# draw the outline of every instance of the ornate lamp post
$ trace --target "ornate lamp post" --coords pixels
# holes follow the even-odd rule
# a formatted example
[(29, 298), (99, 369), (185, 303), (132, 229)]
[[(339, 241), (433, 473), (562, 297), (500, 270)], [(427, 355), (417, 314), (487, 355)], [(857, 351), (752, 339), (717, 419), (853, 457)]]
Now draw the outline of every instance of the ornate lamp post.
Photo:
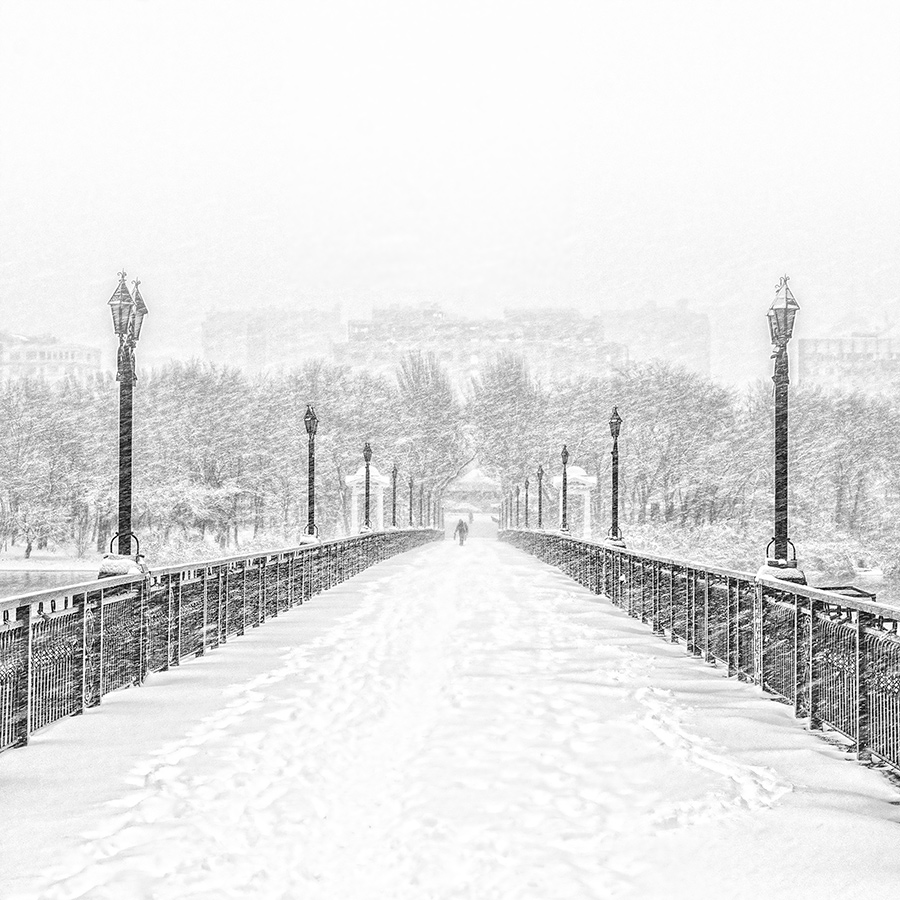
[(561, 504), (561, 526), (560, 530), (565, 533), (568, 533), (567, 516), (567, 466), (569, 455), (566, 445), (564, 445), (561, 453), (562, 467)]
[(518, 529), (520, 522), (520, 486), (517, 484), (515, 494), (515, 507), (516, 511), (515, 520), (516, 526)]
[(318, 420), (313, 407), (308, 404), (304, 418), (305, 427), (308, 435), (308, 517), (306, 533), (314, 536), (316, 532), (315, 519), (315, 437), (317, 429)]
[(398, 468), (395, 462), (392, 469), (392, 527), (397, 528), (397, 490)]
[(118, 530), (113, 539), (118, 538), (118, 551), (120, 555), (131, 555), (132, 524), (132, 474), (133, 398), (134, 384), (136, 380), (134, 351), (140, 336), (142, 322), (148, 311), (139, 290), (140, 281), (135, 279), (133, 298), (126, 285), (126, 274), (124, 270), (119, 273), (119, 283), (109, 301), (115, 332), (119, 340), (117, 356), (117, 379), (120, 383), (119, 398), (119, 421)]
[(529, 527), (529, 486), (530, 482), (527, 476), (524, 481), (524, 526), (527, 530)]
[(542, 483), (544, 472), (541, 464), (539, 465), (537, 470), (538, 488), (538, 515), (537, 526), (539, 530), (542, 529)]
[(409, 527), (412, 528), (414, 524), (413, 515), (414, 493), (414, 480), (413, 476), (410, 476), (409, 481)]
[(622, 420), (617, 411), (617, 407), (615, 405), (609, 420), (610, 433), (613, 440), (611, 455), (612, 455), (611, 514), (612, 521), (607, 538), (608, 543), (621, 547), (625, 546), (619, 526), (619, 458), (618, 441)]
[(365, 526), (367, 530), (370, 529), (370, 464), (372, 456), (372, 451), (368, 440), (363, 447), (363, 455), (365, 463)]
[(423, 517), (424, 495), (424, 486), (420, 483), (419, 490), (419, 501), (418, 518), (419, 528), (423, 527)]
[[(785, 274), (776, 287), (775, 299), (767, 312), (774, 361), (774, 535), (766, 549), (766, 563), (758, 573), (805, 585), (806, 581), (804, 573), (797, 568), (796, 551), (788, 536), (788, 396), (789, 376), (788, 345), (792, 335), (795, 319), (799, 307), (788, 285), (789, 277)], [(773, 557), (769, 556), (769, 548), (773, 548)], [(789, 559), (789, 551), (793, 551), (793, 557)]]

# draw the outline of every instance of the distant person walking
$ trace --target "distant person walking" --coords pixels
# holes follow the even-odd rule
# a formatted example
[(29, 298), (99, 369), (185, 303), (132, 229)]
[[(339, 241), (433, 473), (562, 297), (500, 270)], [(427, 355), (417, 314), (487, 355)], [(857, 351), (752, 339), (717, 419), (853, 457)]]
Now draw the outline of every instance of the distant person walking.
[(468, 534), (468, 526), (463, 519), (459, 519), (453, 534), (454, 539), (456, 539), (458, 534), (460, 546), (463, 546)]

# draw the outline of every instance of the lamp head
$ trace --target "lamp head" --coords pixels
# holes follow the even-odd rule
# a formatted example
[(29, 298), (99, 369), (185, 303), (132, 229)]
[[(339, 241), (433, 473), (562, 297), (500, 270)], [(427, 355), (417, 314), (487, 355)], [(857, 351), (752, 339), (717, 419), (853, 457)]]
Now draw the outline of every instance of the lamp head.
[(609, 424), (611, 436), (615, 439), (619, 436), (622, 420), (617, 411), (617, 406), (614, 406), (609, 420)]
[(124, 270), (119, 273), (119, 283), (108, 302), (113, 320), (115, 334), (120, 337), (127, 334), (130, 326), (135, 304), (125, 282), (126, 274)]
[(312, 405), (308, 404), (304, 418), (304, 422), (307, 433), (310, 437), (314, 437), (317, 431), (318, 419)]
[(788, 285), (789, 277), (784, 274), (776, 288), (776, 294), (772, 304), (767, 312), (772, 346), (780, 350), (786, 347), (791, 338), (797, 312), (799, 307)]

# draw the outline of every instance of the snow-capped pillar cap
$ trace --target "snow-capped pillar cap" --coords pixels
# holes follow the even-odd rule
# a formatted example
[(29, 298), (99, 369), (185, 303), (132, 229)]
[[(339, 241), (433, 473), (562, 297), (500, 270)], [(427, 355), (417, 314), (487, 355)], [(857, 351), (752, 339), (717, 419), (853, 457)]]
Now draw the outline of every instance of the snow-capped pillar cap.
[[(381, 473), (375, 466), (370, 464), (369, 466), (370, 486), (379, 486), (385, 488), (390, 485), (391, 481), (390, 477)], [(351, 488), (364, 486), (365, 482), (366, 467), (362, 466), (352, 475), (345, 476), (345, 484)]]
[[(581, 466), (567, 466), (567, 486), (570, 490), (576, 488), (581, 488), (585, 490), (590, 490), (596, 487), (597, 483), (597, 476), (590, 476)], [(562, 475), (553, 476), (552, 483), (555, 488), (561, 489), (562, 481)]]

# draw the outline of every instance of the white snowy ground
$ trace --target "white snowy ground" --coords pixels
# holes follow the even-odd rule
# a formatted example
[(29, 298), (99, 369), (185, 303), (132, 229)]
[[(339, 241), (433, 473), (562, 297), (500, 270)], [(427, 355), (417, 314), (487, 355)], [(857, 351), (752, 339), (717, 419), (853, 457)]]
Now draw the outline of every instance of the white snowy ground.
[(727, 898), (895, 898), (900, 880), (897, 792), (883, 775), (855, 764), (839, 748), (803, 730), (787, 709), (686, 655), (550, 568), (496, 541), (472, 540), (463, 549), (447, 540), (389, 561), (213, 653), (106, 699), (101, 709), (42, 731), (29, 748), (0, 755), (0, 897), (221, 900), (225, 898), (327, 898), (331, 900), (678, 898), (715, 892)]

